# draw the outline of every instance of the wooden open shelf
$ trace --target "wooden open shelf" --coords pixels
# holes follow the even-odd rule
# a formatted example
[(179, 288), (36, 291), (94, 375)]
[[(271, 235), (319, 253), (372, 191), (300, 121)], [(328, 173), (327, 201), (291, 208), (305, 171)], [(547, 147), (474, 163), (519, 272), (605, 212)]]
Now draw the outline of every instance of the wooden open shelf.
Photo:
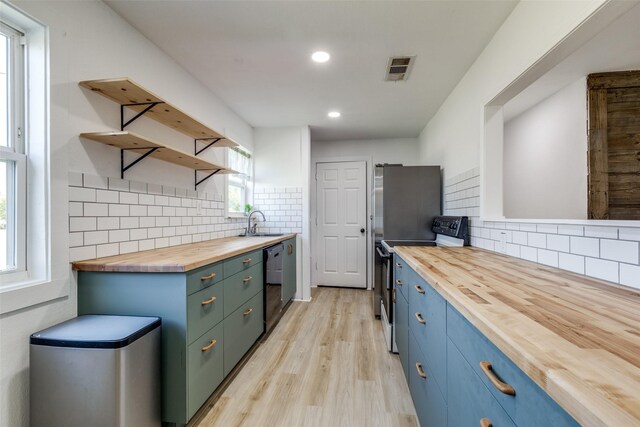
[[(91, 80), (79, 82), (79, 85), (97, 93), (119, 104), (132, 110), (137, 113), (141, 113), (146, 110), (143, 114), (196, 140), (205, 139), (221, 139), (212, 146), (217, 147), (235, 147), (239, 145), (234, 141), (206, 126), (128, 78), (116, 78), (114, 79)], [(127, 124), (121, 123), (123, 129)], [(148, 109), (154, 103), (158, 104)], [(208, 141), (202, 141), (205, 145)]]
[(175, 149), (149, 139), (127, 131), (113, 131), (109, 132), (82, 133), (80, 136), (87, 139), (143, 155), (148, 152), (153, 148), (157, 149), (148, 156), (161, 160), (200, 171), (214, 171), (218, 170), (217, 174), (234, 174), (239, 172), (227, 168), (207, 161), (183, 151)]

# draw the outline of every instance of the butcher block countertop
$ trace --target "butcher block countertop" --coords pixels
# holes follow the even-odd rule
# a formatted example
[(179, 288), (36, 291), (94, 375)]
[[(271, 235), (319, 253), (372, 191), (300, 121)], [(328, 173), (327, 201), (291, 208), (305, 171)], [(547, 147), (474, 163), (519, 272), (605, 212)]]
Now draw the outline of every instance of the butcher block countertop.
[(213, 240), (133, 253), (100, 258), (72, 263), (73, 270), (83, 271), (118, 272), (149, 272), (157, 273), (184, 272), (223, 260), (250, 251), (268, 246), (295, 237), (295, 234), (285, 234), (280, 236), (233, 237)]
[(472, 247), (394, 247), (395, 251), (448, 301), (582, 425), (589, 426), (640, 426), (640, 291)]

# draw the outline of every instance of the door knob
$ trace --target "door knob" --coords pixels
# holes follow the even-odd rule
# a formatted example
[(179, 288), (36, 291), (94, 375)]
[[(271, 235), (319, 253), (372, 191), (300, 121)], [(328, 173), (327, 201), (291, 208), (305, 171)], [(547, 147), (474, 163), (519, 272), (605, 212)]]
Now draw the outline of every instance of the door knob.
[(365, 228), (361, 228), (360, 231), (362, 233), (366, 232), (365, 231)]

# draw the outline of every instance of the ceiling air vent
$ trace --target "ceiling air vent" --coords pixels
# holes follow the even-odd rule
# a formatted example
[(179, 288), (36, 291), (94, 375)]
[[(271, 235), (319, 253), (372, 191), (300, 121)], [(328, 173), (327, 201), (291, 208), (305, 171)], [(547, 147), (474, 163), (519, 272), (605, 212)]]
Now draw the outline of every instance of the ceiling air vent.
[(387, 81), (404, 81), (408, 79), (411, 70), (415, 61), (415, 56), (402, 56), (398, 57), (390, 57), (388, 62), (385, 79)]

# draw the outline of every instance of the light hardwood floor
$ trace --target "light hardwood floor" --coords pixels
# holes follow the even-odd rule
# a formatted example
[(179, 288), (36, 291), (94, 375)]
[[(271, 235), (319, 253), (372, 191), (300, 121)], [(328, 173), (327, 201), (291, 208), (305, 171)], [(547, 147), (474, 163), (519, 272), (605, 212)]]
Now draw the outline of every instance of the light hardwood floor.
[(220, 426), (393, 426), (417, 426), (414, 408), (398, 357), (386, 352), (381, 323), (373, 318), (370, 291), (321, 288), (314, 290), (312, 303), (294, 302), (266, 342), (260, 346), (219, 399), (197, 425), (201, 427)]

